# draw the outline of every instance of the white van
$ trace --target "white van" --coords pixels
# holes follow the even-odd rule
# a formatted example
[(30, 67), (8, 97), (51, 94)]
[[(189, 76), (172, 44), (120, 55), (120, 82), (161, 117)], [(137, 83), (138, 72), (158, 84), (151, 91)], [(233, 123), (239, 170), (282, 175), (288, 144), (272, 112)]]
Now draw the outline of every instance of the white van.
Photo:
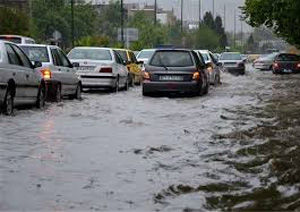
[(18, 35), (0, 35), (0, 40), (3, 40), (11, 42), (18, 44), (34, 44), (36, 43), (35, 40), (29, 37), (22, 36)]

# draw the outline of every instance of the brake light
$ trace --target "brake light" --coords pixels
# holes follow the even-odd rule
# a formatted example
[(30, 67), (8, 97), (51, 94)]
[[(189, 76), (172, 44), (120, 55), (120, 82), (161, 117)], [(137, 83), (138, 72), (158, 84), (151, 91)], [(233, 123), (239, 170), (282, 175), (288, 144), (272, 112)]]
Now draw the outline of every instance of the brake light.
[(279, 67), (279, 63), (275, 62), (273, 64), (273, 68), (276, 69), (280, 68)]
[(102, 67), (99, 72), (102, 73), (112, 73), (112, 68), (110, 67)]
[(194, 72), (193, 75), (193, 80), (199, 80), (200, 78), (200, 73), (198, 72)]
[(298, 63), (297, 66), (298, 69), (300, 69), (300, 63)]
[(52, 75), (51, 71), (49, 70), (51, 69), (42, 69), (41, 72), (43, 76), (44, 79), (51, 79)]
[(150, 76), (149, 72), (144, 72), (143, 76), (144, 80), (150, 80)]

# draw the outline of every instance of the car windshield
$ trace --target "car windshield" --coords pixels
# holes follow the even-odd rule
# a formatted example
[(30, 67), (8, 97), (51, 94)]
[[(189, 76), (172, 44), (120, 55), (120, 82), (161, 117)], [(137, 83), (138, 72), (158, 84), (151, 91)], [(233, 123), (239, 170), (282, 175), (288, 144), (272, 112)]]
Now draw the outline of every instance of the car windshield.
[(117, 51), (120, 55), (122, 60), (126, 61), (127, 63), (128, 61), (128, 59), (126, 51), (117, 50)]
[(193, 61), (189, 52), (185, 51), (159, 51), (155, 53), (151, 61), (150, 65), (155, 66), (164, 67), (185, 67), (194, 66)]
[(262, 58), (265, 59), (270, 60), (274, 60), (274, 59), (276, 56), (276, 54), (268, 54), (270, 55), (266, 55), (266, 56)]
[(282, 54), (278, 56), (277, 59), (279, 61), (300, 61), (300, 57), (299, 55), (289, 54)]
[(21, 47), (31, 61), (46, 62), (50, 62), (48, 52), (46, 47), (42, 47), (26, 46), (21, 46)]
[(15, 43), (20, 44), (21, 44), (21, 38), (17, 37), (4, 36), (0, 36), (0, 40), (3, 40)]
[(78, 59), (95, 60), (112, 60), (112, 57), (109, 50), (101, 49), (73, 49), (68, 55), (69, 59)]
[(143, 50), (145, 51), (141, 51), (137, 57), (138, 58), (145, 58), (149, 59), (154, 53), (156, 51), (152, 50)]
[(240, 54), (232, 53), (226, 53), (222, 54), (222, 55), (220, 59), (223, 60), (242, 60), (242, 58)]

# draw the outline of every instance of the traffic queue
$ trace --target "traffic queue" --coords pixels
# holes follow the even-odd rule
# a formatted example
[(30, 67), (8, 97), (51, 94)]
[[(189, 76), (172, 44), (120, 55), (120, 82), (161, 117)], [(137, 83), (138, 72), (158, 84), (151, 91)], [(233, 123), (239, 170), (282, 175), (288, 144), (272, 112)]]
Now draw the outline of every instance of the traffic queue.
[[(142, 85), (142, 95), (147, 96), (159, 93), (169, 94), (174, 93), (200, 95), (208, 94), (210, 85), (216, 86), (220, 85), (222, 72), (227, 71), (234, 75), (245, 75), (247, 58), (237, 52), (225, 52), (219, 55), (207, 50), (192, 50), (177, 48), (146, 49), (136, 52), (126, 49), (119, 49), (99, 47), (75, 47), (67, 54), (60, 48), (54, 45), (36, 44), (32, 38), (12, 35), (0, 35), (0, 106), (3, 114), (12, 115), (16, 106), (21, 105), (34, 104), (38, 108), (43, 108), (46, 101), (60, 102), (62, 98), (81, 99), (81, 91), (108, 89), (115, 93), (121, 90), (128, 90), (130, 86)], [(253, 63), (255, 67), (270, 68), (276, 73), (300, 72), (300, 59), (298, 55), (284, 54), (277, 54), (273, 57), (266, 57), (271, 61), (265, 66), (261, 65), (261, 60), (257, 59)]]

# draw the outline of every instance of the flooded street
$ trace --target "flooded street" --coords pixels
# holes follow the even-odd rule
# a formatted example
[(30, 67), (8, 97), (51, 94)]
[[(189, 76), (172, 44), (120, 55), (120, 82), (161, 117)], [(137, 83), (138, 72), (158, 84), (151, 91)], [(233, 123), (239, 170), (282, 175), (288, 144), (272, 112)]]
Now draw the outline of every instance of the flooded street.
[(133, 87), (127, 92), (111, 93), (84, 93), (82, 102), (65, 100), (61, 103), (48, 105), (44, 111), (34, 109), (17, 111), (14, 117), (0, 116), (0, 210), (9, 211), (66, 211), (71, 210), (90, 211), (189, 211), (254, 209), (259, 210), (300, 210), (300, 98), (300, 75), (275, 76), (270, 72), (256, 71), (249, 67), (246, 76), (235, 77), (228, 74), (223, 74), (223, 84), (216, 88), (211, 87), (209, 95), (189, 98), (143, 97), (141, 87)]

